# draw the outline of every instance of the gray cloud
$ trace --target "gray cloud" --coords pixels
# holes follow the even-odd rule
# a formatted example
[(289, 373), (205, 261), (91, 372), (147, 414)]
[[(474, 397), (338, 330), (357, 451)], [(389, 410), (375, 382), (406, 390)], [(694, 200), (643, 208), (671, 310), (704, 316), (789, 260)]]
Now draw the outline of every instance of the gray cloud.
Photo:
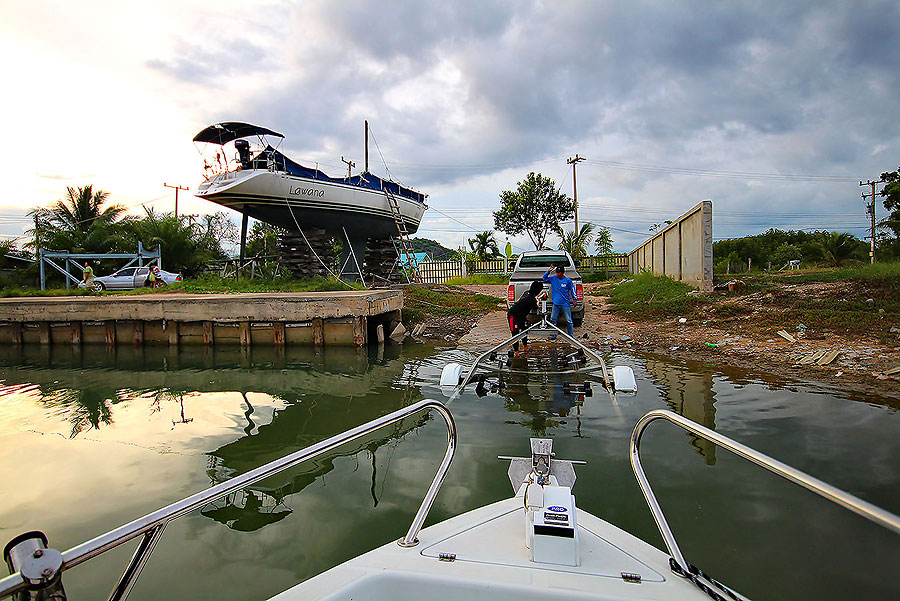
[(161, 71), (177, 79), (188, 83), (204, 85), (213, 85), (224, 77), (239, 77), (248, 72), (273, 69), (274, 65), (270, 62), (264, 49), (243, 38), (230, 36), (228, 39), (214, 41), (211, 46), (182, 41), (178, 45), (177, 56), (169, 59), (152, 59), (147, 61), (147, 67)]
[[(463, 187), (476, 175), (504, 171), (502, 166), (575, 153), (603, 160), (714, 170), (771, 173), (817, 173), (867, 177), (896, 166), (900, 152), (900, 121), (895, 117), (900, 90), (900, 7), (894, 2), (769, 2), (689, 3), (476, 2), (430, 3), (414, 1), (377, 3), (309, 1), (277, 15), (285, 42), (271, 84), (218, 109), (285, 132), (288, 147), (303, 157), (334, 148), (336, 154), (361, 153), (362, 118), (369, 117), (382, 149), (401, 179), (424, 189), (448, 184)], [(639, 203), (646, 190), (668, 189), (668, 198), (656, 200), (682, 209), (712, 195), (726, 211), (768, 203), (781, 209), (791, 204), (834, 213), (839, 199), (858, 195), (853, 185), (828, 187), (814, 194), (795, 184), (701, 179), (662, 173), (636, 175), (585, 165), (585, 179), (601, 195), (615, 194), (626, 203)], [(270, 56), (251, 43), (236, 41), (208, 47), (185, 45), (177, 57), (152, 61), (152, 65), (184, 80), (203, 82), (272, 64)], [(883, 147), (873, 160), (872, 148)]]

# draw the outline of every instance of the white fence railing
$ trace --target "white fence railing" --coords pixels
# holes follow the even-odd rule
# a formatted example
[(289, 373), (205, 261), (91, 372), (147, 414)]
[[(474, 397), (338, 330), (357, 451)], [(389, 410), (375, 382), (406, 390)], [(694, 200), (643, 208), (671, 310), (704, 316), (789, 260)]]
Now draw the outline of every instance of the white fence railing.
[[(483, 261), (470, 261), (466, 262), (455, 260), (429, 261), (422, 261), (418, 266), (418, 280), (423, 283), (444, 283), (452, 279), (465, 277), (476, 274), (490, 274), (497, 275), (511, 273), (514, 269), (517, 258), (500, 258)], [(580, 274), (608, 271), (612, 273), (628, 272), (628, 254), (614, 254), (606, 257), (586, 257), (579, 262), (578, 270)]]

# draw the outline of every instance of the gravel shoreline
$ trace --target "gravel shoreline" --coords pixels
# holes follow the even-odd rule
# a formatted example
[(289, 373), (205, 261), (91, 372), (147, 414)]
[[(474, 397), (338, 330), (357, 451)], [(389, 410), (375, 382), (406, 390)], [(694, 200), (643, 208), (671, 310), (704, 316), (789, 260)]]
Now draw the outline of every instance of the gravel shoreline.
[[(808, 337), (789, 323), (784, 327), (795, 335), (796, 343), (779, 337), (761, 338), (749, 332), (712, 328), (696, 320), (686, 319), (683, 324), (676, 318), (654, 321), (630, 321), (608, 311), (606, 296), (594, 295), (601, 286), (586, 284), (586, 314), (583, 326), (575, 331), (579, 335), (587, 334), (587, 344), (601, 348), (609, 343), (615, 346), (634, 349), (685, 361), (694, 361), (774, 374), (791, 380), (816, 382), (873, 396), (872, 401), (900, 407), (900, 373), (885, 374), (900, 364), (900, 355), (897, 344), (889, 345), (875, 339), (862, 340), (836, 334)], [(428, 319), (424, 336), (467, 345), (495, 344), (509, 337), (504, 311), (500, 310), (479, 317), (445, 317)], [(505, 300), (506, 285), (464, 285), (467, 291), (488, 295)], [(816, 352), (828, 350), (839, 351), (838, 356), (827, 365), (801, 364), (800, 360)]]

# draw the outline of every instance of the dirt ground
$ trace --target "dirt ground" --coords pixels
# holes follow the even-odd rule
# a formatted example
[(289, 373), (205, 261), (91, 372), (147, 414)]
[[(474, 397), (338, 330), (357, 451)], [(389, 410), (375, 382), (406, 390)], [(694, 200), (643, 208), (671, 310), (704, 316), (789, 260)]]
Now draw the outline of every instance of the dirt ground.
[[(677, 317), (664, 320), (632, 322), (608, 311), (605, 296), (594, 295), (603, 288), (595, 284), (585, 284), (586, 313), (583, 326), (575, 331), (577, 336), (587, 335), (587, 343), (598, 346), (604, 344), (632, 348), (685, 360), (695, 360), (757, 371), (773, 373), (793, 379), (821, 382), (900, 400), (900, 372), (891, 371), (900, 365), (900, 334), (894, 342), (875, 339), (863, 340), (838, 334), (808, 334), (795, 324), (785, 324), (783, 328), (795, 338), (795, 342), (776, 336), (772, 337), (750, 326), (749, 318), (734, 319), (724, 328), (710, 327), (697, 317), (685, 318), (683, 324)], [(460, 344), (495, 344), (504, 341), (509, 334), (505, 311), (499, 310), (485, 315), (472, 324), (470, 330), (460, 336), (450, 336)], [(506, 285), (468, 285), (463, 287), (470, 291), (505, 299)], [(800, 361), (819, 351), (839, 351), (837, 357), (827, 365), (805, 364)], [(807, 284), (803, 294), (826, 294), (834, 284)], [(742, 301), (749, 303), (763, 303), (765, 299), (756, 299), (748, 294)], [(470, 317), (457, 325), (457, 335), (460, 328), (474, 321)]]

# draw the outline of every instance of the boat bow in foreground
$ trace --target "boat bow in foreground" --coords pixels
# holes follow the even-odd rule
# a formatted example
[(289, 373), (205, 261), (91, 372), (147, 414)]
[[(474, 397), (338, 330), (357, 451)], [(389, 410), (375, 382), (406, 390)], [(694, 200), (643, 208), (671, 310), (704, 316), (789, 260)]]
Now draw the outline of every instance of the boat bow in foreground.
[(11, 540), (3, 553), (13, 575), (0, 580), (0, 598), (21, 592), (25, 599), (66, 599), (61, 573), (126, 542), (139, 539), (138, 547), (110, 595), (111, 601), (126, 598), (169, 521), (287, 469), (419, 413), (433, 410), (443, 418), (447, 427), (447, 447), (436, 474), (406, 534), (402, 538), (343, 563), (274, 597), (279, 601), (307, 599), (394, 601), (419, 600), (527, 601), (541, 599), (578, 600), (741, 600), (740, 596), (685, 561), (640, 465), (640, 436), (650, 422), (662, 418), (850, 509), (899, 534), (900, 518), (680, 416), (659, 409), (640, 419), (631, 438), (631, 462), (669, 552), (664, 553), (600, 518), (577, 508), (573, 492), (576, 462), (554, 458), (551, 439), (531, 439), (531, 457), (501, 457), (510, 461), (509, 477), (515, 496), (465, 513), (425, 529), (421, 529), (453, 459), (457, 443), (456, 425), (449, 410), (442, 403), (426, 399), (276, 460), (132, 521), (62, 553), (48, 547), (48, 538), (41, 532), (27, 532)]

